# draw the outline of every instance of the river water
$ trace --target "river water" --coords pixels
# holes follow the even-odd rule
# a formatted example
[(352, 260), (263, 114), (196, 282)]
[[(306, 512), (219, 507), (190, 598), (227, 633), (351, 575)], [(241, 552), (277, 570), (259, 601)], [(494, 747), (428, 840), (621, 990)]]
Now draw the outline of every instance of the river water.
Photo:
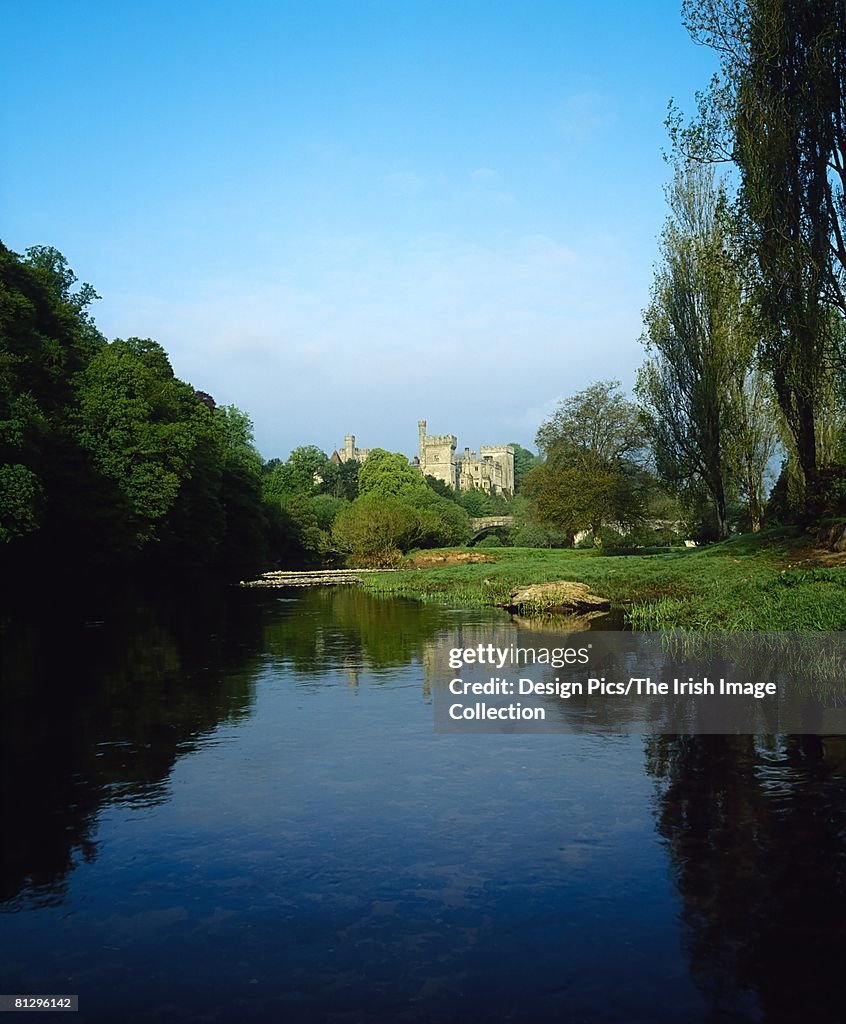
[(568, 1021), (605, 1022), (843, 1021), (846, 1015), (841, 969), (846, 920), (846, 749), (843, 738), (442, 735), (433, 730), (432, 689), (440, 684), (438, 652), (456, 637), (512, 628), (505, 613), (373, 598), (352, 588), (277, 591), (201, 588), (169, 602), (121, 599), (54, 617), (18, 616), (4, 623), (0, 699), (0, 993), (78, 994), (80, 1021), (315, 1022)]

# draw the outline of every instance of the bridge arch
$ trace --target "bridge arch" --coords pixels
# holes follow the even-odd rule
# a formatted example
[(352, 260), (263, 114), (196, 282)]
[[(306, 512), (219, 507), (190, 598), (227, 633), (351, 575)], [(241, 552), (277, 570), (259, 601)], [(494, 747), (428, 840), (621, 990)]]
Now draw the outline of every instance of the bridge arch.
[(471, 523), (473, 530), (473, 534), (467, 543), (470, 545), (474, 544), (484, 536), (491, 532), (512, 527), (515, 521), (514, 516), (489, 516), (485, 517), (475, 517), (471, 519)]

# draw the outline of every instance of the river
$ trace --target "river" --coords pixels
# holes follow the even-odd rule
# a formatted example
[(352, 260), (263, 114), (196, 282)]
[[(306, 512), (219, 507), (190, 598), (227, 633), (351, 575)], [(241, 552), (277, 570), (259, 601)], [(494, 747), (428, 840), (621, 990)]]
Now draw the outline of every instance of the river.
[(685, 1022), (843, 1020), (842, 952), (846, 929), (846, 749), (843, 738), (582, 735), (445, 735), (434, 732), (432, 689), (439, 684), (437, 652), (454, 637), (514, 628), (506, 613), (375, 598), (350, 587), (304, 591), (199, 588), (168, 601), (113, 599), (99, 607), (5, 620), (0, 697), (0, 993), (78, 994), (78, 1021), (181, 1022), (405, 1022), (486, 1021)]

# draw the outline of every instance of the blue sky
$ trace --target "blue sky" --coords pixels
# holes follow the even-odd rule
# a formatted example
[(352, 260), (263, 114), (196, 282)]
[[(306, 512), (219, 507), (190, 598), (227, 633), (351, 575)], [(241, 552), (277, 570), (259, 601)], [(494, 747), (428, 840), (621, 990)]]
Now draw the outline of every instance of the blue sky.
[(629, 389), (644, 355), (638, 340), (665, 210), (664, 116), (671, 96), (688, 112), (714, 69), (713, 55), (689, 41), (676, 2), (436, 2), (254, 2), (9, 0), (3, 5), (5, 82), (1, 111), (0, 238), (18, 252), (33, 244), (55, 245), (102, 296), (92, 312), (107, 337), (152, 336), (166, 347), (178, 376), (251, 414), (262, 454), (283, 457), (297, 444), (315, 443), (330, 452), (351, 431), (360, 445), (415, 452), (418, 419), (427, 418), (431, 433), (458, 433), (460, 446), (516, 441), (532, 447), (536, 428), (559, 400), (602, 378), (619, 377)]

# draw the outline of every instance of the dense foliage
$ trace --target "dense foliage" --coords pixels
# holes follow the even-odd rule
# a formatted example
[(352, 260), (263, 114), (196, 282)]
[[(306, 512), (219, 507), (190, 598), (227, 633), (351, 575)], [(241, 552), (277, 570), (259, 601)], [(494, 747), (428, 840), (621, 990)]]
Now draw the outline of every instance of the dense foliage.
[(589, 531), (595, 544), (600, 542), (602, 527), (612, 524), (625, 530), (642, 522), (646, 509), (645, 479), (642, 470), (646, 440), (638, 408), (622, 396), (618, 381), (602, 381), (562, 402), (550, 418), (540, 426), (536, 441), (545, 460), (528, 473), (523, 482), (523, 492), (533, 500), (535, 513), (540, 522), (556, 527), (571, 537)]
[(254, 446), (250, 420), (238, 409), (217, 407), (213, 399), (176, 378), (164, 349), (155, 341), (135, 338), (106, 342), (87, 311), (96, 294), (88, 284), (74, 290), (76, 278), (59, 252), (38, 246), (21, 258), (0, 243), (0, 554), (6, 572), (77, 566), (157, 565), (218, 568), (227, 571), (266, 560), (271, 519), (261, 497), (261, 460)]
[(685, 127), (677, 113), (670, 119), (677, 151), (690, 161), (732, 161), (739, 175), (736, 212), (758, 315), (757, 359), (769, 378), (779, 407), (782, 439), (790, 463), (791, 505), (806, 522), (843, 510), (844, 469), (829, 441), (833, 414), (842, 413), (846, 253), (846, 5), (842, 0), (686, 0), (683, 9), (687, 27), (696, 41), (712, 47), (720, 57), (720, 72), (700, 99), (699, 117)]
[(645, 315), (645, 341), (650, 357), (638, 376), (638, 389), (658, 471), (667, 482), (689, 496), (692, 488), (701, 487), (712, 503), (717, 535), (721, 540), (729, 534), (729, 503), (740, 494), (745, 500), (753, 530), (760, 530), (769, 462), (774, 453), (777, 430), (769, 381), (753, 361), (760, 319), (737, 255), (737, 225), (729, 210), (725, 188), (717, 183), (713, 167), (695, 163), (677, 167), (667, 195), (671, 211), (660, 242), (663, 261), (656, 272), (651, 301)]
[(426, 478), (401, 454), (374, 448), (359, 469), (360, 496), (340, 512), (333, 526), (333, 537), (340, 550), (350, 554), (357, 564), (379, 567), (395, 564), (403, 553), (413, 548), (436, 547), (464, 543), (471, 534), (470, 516), (456, 501), (454, 492), (438, 486), (439, 482)]

